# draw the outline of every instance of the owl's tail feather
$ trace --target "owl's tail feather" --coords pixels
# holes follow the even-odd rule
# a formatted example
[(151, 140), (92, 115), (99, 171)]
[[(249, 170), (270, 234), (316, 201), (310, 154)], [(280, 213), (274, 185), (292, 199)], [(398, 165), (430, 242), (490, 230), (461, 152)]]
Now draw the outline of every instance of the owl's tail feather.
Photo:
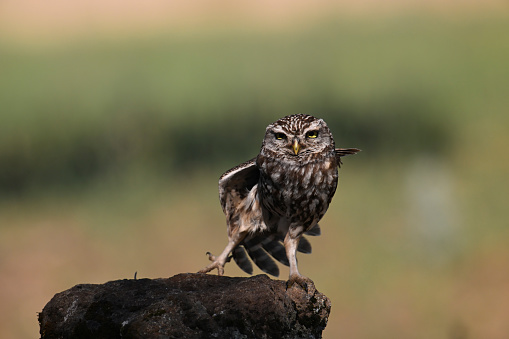
[[(280, 235), (261, 235), (259, 236), (249, 236), (238, 246), (232, 252), (233, 258), (239, 267), (245, 272), (249, 274), (253, 274), (253, 267), (250, 262), (249, 258), (263, 271), (277, 277), (279, 274), (279, 269), (273, 258), (285, 265), (289, 267), (289, 263), (284, 246), (282, 243), (283, 239)], [(302, 253), (311, 253), (312, 248), (310, 243), (303, 235), (299, 241), (297, 250)], [(305, 234), (310, 235), (320, 235), (320, 226), (316, 226)]]
[(249, 274), (253, 274), (253, 267), (250, 260), (249, 259), (243, 246), (238, 246), (232, 251), (232, 255), (234, 260), (239, 267), (245, 272)]
[(263, 248), (261, 243), (254, 238), (250, 239), (244, 241), (244, 245), (247, 251), (249, 256), (258, 267), (263, 271), (274, 276), (279, 276), (279, 268), (268, 254)]
[(321, 235), (321, 230), (319, 224), (315, 224), (315, 226), (309, 230), (304, 233), (306, 235), (313, 236), (317, 236)]
[(264, 249), (275, 259), (284, 265), (289, 266), (289, 263), (284, 246), (276, 236), (269, 236), (261, 240), (261, 243)]
[(303, 235), (299, 240), (297, 251), (308, 254), (312, 252), (312, 248), (310, 243)]

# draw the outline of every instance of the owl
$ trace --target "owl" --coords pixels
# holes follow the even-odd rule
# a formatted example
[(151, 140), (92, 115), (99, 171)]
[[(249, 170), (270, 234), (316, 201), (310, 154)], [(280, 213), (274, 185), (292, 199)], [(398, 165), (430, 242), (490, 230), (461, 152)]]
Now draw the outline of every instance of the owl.
[(306, 289), (314, 283), (300, 274), (297, 265), (296, 252), (311, 253), (311, 245), (304, 235), (315, 236), (321, 233), (318, 223), (327, 210), (336, 190), (338, 179), (338, 168), (341, 164), (341, 157), (359, 152), (356, 148), (336, 149), (332, 134), (324, 120), (302, 113), (281, 118), (267, 127), (260, 152), (256, 157), (227, 171), (219, 178), (219, 194), (221, 206), (226, 216), (228, 239), (228, 245), (218, 257), (207, 252), (212, 263), (199, 272), (204, 274), (217, 268), (219, 276), (224, 274), (224, 267), (232, 258), (243, 271), (252, 274), (253, 270), (251, 260), (263, 271), (275, 276), (279, 276), (279, 269), (274, 259), (289, 267), (289, 276), (288, 285), (298, 284)]

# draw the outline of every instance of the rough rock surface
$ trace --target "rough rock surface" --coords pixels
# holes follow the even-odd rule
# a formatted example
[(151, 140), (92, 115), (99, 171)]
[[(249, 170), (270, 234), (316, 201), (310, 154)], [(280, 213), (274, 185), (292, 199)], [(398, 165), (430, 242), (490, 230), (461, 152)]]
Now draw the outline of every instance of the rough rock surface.
[(221, 277), (215, 275), (195, 274), (180, 274), (167, 279), (158, 279), (118, 280), (99, 285), (81, 284), (63, 292), (56, 294), (39, 315), (41, 338), (321, 338), (321, 334), (327, 323), (331, 305), (328, 298), (311, 287), (307, 293), (301, 286), (295, 285), (287, 289), (284, 281), (272, 280), (265, 275), (260, 275), (248, 278)]

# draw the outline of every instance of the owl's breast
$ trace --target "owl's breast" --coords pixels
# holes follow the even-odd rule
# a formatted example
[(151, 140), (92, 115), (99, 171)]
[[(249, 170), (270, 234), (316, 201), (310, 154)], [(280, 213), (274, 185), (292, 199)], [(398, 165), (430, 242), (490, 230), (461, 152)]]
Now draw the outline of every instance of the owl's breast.
[(338, 173), (334, 157), (330, 156), (322, 159), (306, 163), (302, 163), (295, 161), (287, 161), (283, 159), (263, 159), (259, 160), (260, 173), (259, 188), (263, 207), (280, 216), (287, 218), (290, 222), (303, 224), (306, 228), (314, 225), (323, 217), (336, 190)]

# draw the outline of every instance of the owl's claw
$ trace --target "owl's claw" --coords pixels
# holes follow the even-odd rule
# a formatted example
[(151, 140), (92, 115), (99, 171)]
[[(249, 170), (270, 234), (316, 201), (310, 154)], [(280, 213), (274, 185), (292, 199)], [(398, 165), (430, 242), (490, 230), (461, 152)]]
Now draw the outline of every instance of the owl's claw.
[(299, 286), (310, 295), (312, 295), (316, 292), (316, 288), (313, 281), (309, 278), (306, 277), (299, 274), (297, 274), (290, 276), (290, 277), (286, 284), (287, 289), (291, 288), (297, 284)]
[(209, 260), (211, 261), (215, 261), (216, 259), (216, 257), (210, 252), (206, 252), (206, 256), (207, 255)]
[(206, 254), (212, 263), (201, 270), (197, 272), (200, 273), (207, 273), (217, 268), (218, 272), (219, 277), (220, 276), (224, 275), (224, 265), (232, 259), (232, 255), (228, 256), (224, 262), (222, 262), (215, 256), (212, 253), (208, 252)]
[[(216, 261), (217, 259), (216, 255), (215, 257), (211, 252), (206, 252), (206, 254), (208, 257), (210, 261)], [(231, 254), (230, 256), (228, 256), (225, 262), (226, 263), (230, 262), (233, 257)]]
[(218, 272), (219, 277), (220, 276), (224, 275), (224, 265), (220, 264), (218, 261), (214, 261), (213, 263), (207, 266), (198, 272), (199, 273), (207, 273), (217, 268)]

